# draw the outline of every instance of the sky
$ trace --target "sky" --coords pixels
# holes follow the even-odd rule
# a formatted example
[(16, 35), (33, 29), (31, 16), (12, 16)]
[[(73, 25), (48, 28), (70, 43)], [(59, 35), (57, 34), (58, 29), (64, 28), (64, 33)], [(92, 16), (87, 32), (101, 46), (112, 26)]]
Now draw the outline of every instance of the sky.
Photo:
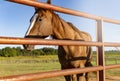
[[(0, 0), (0, 36), (15, 37), (24, 37), (25, 34), (28, 28), (30, 23), (29, 21), (32, 16), (34, 12), (34, 8), (32, 7), (27, 6), (10, 2), (8, 2), (4, 0)], [(120, 20), (120, 0), (52, 0), (52, 4), (55, 5), (71, 9), (77, 10), (79, 11), (88, 13), (93, 14), (99, 16), (106, 17), (114, 19)], [(73, 23), (79, 30), (89, 32), (92, 37), (93, 41), (96, 41), (96, 24), (95, 20), (85, 19), (87, 18), (78, 17), (61, 13), (57, 13), (61, 18), (65, 20)], [(119, 38), (120, 32), (120, 25), (118, 25), (107, 23), (105, 23), (103, 24), (104, 28), (104, 41), (107, 42), (120, 42), (120, 36)], [(45, 2), (46, 2), (46, 0), (40, 0), (38, 1)], [(6, 45), (0, 45), (0, 47), (4, 47)]]

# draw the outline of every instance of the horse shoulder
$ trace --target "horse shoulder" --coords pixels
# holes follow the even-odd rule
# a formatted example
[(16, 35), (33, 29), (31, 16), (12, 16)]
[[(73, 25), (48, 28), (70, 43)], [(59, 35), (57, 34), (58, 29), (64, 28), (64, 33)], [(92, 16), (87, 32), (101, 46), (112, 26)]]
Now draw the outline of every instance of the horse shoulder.
[(85, 41), (91, 41), (92, 39), (89, 33), (82, 31), (81, 32), (82, 36)]

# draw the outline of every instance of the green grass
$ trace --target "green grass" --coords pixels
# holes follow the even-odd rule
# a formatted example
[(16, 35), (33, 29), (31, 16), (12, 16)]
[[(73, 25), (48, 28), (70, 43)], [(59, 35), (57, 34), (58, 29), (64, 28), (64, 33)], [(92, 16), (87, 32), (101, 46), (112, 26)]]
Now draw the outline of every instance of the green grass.
[(7, 76), (13, 74), (13, 75), (18, 74), (23, 74), (27, 73), (40, 72), (54, 70), (60, 69), (60, 65), (58, 61), (55, 60), (57, 60), (57, 56), (42, 56), (38, 57), (15, 57), (5, 58), (1, 57), (0, 60), (0, 76)]
[(116, 68), (118, 69), (112, 69), (106, 70), (107, 75), (112, 76), (120, 76), (120, 68)]
[[(50, 55), (46, 56), (32, 57), (0, 57), (0, 75), (1, 77), (4, 76), (23, 74), (31, 73), (40, 72), (55, 70), (60, 70), (60, 65), (58, 61), (57, 55)], [(105, 71), (107, 72), (107, 76), (108, 75), (120, 76), (120, 70), (119, 68), (117, 69), (113, 69)], [(40, 81), (63, 81), (63, 77), (59, 77), (55, 78), (47, 79), (39, 80)], [(109, 64), (116, 64), (116, 62), (115, 59), (109, 60), (111, 59), (107, 59), (106, 63)], [(117, 63), (120, 63), (120, 59), (116, 61), (118, 62)], [(112, 55), (109, 56), (110, 58), (114, 56)], [(93, 61), (94, 66), (95, 65), (95, 61)]]
[[(0, 74), (1, 78), (3, 76), (15, 75), (22, 74), (34, 73), (38, 72), (42, 72), (54, 70), (60, 70), (60, 65), (57, 59), (58, 59), (56, 55), (50, 55), (48, 56), (32, 57), (12, 57), (8, 58), (10, 57), (4, 57), (6, 58), (2, 57), (0, 59)], [(57, 77), (55, 78), (46, 79), (38, 80), (36, 81), (62, 81), (65, 79), (62, 77)]]

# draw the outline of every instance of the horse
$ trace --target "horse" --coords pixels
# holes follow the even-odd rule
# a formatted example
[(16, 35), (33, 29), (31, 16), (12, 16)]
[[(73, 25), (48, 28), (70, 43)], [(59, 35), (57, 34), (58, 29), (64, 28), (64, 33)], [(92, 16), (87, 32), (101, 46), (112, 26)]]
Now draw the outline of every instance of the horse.
[[(30, 20), (31, 24), (26, 33), (25, 38), (41, 38), (43, 39), (49, 36), (52, 36), (53, 39), (68, 40), (86, 41), (90, 41), (92, 40), (91, 35), (83, 31), (81, 31), (75, 27), (72, 23), (68, 22), (67, 22), (61, 18), (55, 12), (51, 10), (40, 8), (35, 8), (35, 12), (31, 19)], [(76, 68), (81, 68), (93, 66), (92, 65), (91, 61), (92, 57), (92, 50), (91, 46), (64, 46), (60, 45), (59, 47), (58, 45), (58, 55), (59, 61), (61, 65), (61, 68), (62, 70)], [(88, 81), (90, 80), (89, 75), (88, 73), (83, 73), (79, 74), (76, 74), (64, 76), (66, 81)], [(34, 49), (34, 45), (24, 45), (24, 48), (28, 50), (32, 50)], [(50, 0), (48, 0), (47, 3), (50, 4), (51, 4)]]

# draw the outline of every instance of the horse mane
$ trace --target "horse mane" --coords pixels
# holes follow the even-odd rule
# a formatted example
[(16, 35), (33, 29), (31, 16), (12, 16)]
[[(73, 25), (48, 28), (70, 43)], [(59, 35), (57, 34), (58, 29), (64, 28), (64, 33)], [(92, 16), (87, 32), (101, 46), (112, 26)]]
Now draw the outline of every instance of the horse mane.
[[(52, 11), (53, 19), (53, 23), (58, 23), (56, 24), (61, 23), (63, 22), (60, 20), (64, 20), (63, 19), (59, 17), (59, 15), (53, 12)], [(65, 23), (66, 23), (76, 31), (80, 33), (81, 31), (74, 26), (71, 22), (66, 22), (64, 19)]]
[(58, 14), (54, 13), (56, 12), (51, 11), (52, 15), (52, 22), (54, 26), (59, 25), (57, 24), (61, 24), (61, 19)]
[[(81, 35), (85, 41), (86, 39), (87, 38), (90, 40), (92, 39), (90, 35), (90, 34), (87, 33), (83, 31), (81, 31), (74, 26), (71, 22), (67, 22), (73, 29), (79, 33), (79, 35)], [(91, 38), (88, 38), (89, 37)], [(87, 41), (88, 41), (88, 40), (87, 39)], [(86, 36), (87, 36), (87, 37), (86, 37)]]
[[(66, 23), (69, 27), (70, 27), (75, 31), (79, 33), (79, 34), (83, 39), (84, 40), (91, 40), (91, 38), (87, 38), (90, 36), (88, 33), (81, 31), (77, 28), (70, 22), (67, 22), (61, 18), (60, 18), (58, 14), (57, 14), (52, 11), (51, 10), (52, 16), (52, 20), (53, 26), (59, 26), (57, 25), (61, 26), (59, 25), (64, 26), (63, 24)], [(63, 30), (64, 30), (64, 29), (63, 28)], [(64, 22), (64, 23), (63, 23), (63, 22)]]

